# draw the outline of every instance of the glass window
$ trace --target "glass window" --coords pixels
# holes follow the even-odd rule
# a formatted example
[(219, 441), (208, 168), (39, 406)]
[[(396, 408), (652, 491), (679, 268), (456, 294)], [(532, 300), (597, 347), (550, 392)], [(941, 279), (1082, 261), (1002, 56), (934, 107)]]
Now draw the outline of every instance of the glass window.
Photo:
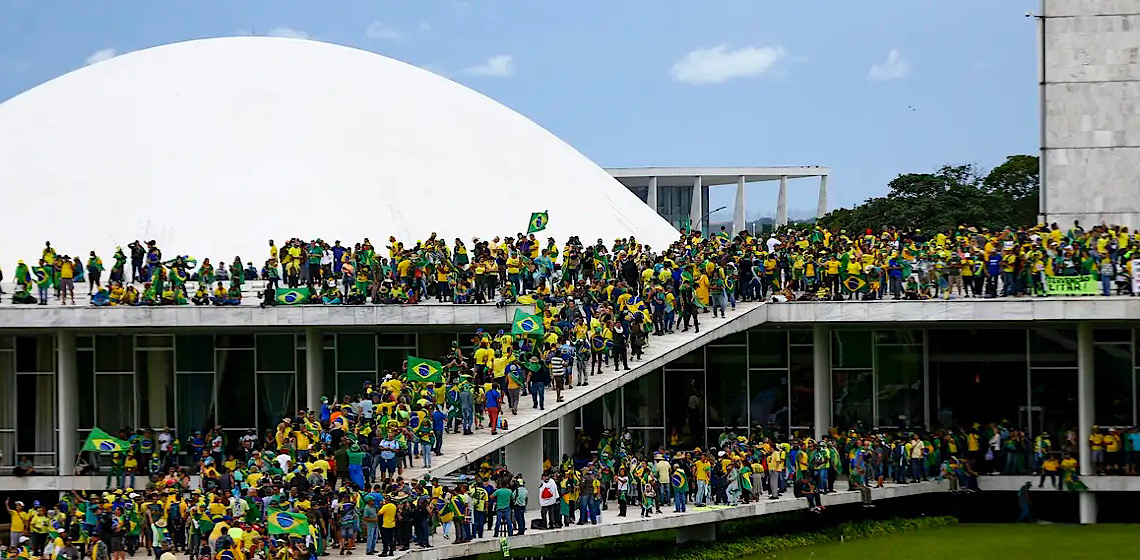
[(375, 337), (372, 333), (343, 333), (337, 335), (337, 371), (376, 371)]
[(761, 426), (768, 433), (789, 433), (788, 388), (787, 370), (751, 370), (749, 374), (749, 414), (752, 427)]
[(141, 424), (156, 427), (175, 424), (173, 354), (168, 350), (137, 351), (136, 360), (137, 384), (137, 394), (139, 405), (139, 420)]
[(237, 349), (254, 349), (255, 337), (253, 334), (241, 333), (231, 333), (229, 334), (219, 334), (216, 338), (216, 344), (218, 348)]
[(831, 348), (832, 366), (839, 368), (871, 368), (873, 364), (872, 332), (868, 330), (851, 331), (845, 330), (832, 331), (832, 344)]
[(177, 335), (176, 340), (176, 370), (180, 372), (214, 372), (214, 344), (213, 337), (209, 335)]
[(623, 387), (624, 411), (624, 421), (626, 426), (635, 427), (663, 427), (663, 419), (662, 370), (658, 369), (637, 379)]
[(1128, 344), (1095, 344), (1094, 367), (1095, 423), (1101, 426), (1124, 426), (1133, 424), (1133, 373), (1131, 349)]
[(176, 375), (177, 409), (176, 420), (178, 433), (185, 439), (195, 430), (200, 430), (204, 433), (215, 425), (214, 378), (214, 373), (196, 373), (188, 374), (180, 373)]
[(457, 333), (453, 332), (431, 332), (418, 334), (418, 344), (417, 355), (429, 359), (438, 360), (449, 352), (452, 344), (457, 341)]
[(1044, 328), (1029, 329), (1030, 357), (1032, 367), (1076, 367), (1078, 362), (1077, 353), (1077, 334), (1076, 329)]
[[(9, 351), (0, 351), (0, 387), (5, 388), (0, 394), (0, 430), (16, 428), (16, 404), (20, 393), (11, 389), (16, 387), (16, 375), (14, 371), (14, 354)], [(9, 450), (5, 449), (5, 458), (10, 457)], [(92, 395), (89, 391), (86, 395)]]
[[(930, 360), (944, 362), (1017, 362), (1024, 365), (1026, 358), (1026, 331), (1022, 329), (933, 329), (928, 332), (930, 343)], [(921, 335), (916, 339), (921, 342)]]
[(417, 338), (415, 333), (390, 333), (382, 332), (377, 334), (376, 343), (377, 347), (394, 347), (417, 348)]
[(136, 344), (139, 349), (151, 348), (162, 349), (171, 348), (173, 344), (173, 335), (138, 335)]
[(787, 367), (787, 358), (788, 352), (787, 333), (783, 331), (763, 330), (754, 330), (749, 332), (749, 368), (778, 368)]
[(665, 369), (665, 423), (670, 443), (676, 439), (680, 441), (680, 447), (687, 448), (704, 445), (703, 438), (705, 434), (705, 404), (704, 371), (673, 371)]
[(867, 426), (874, 426), (873, 403), (873, 372), (869, 369), (864, 370), (832, 370), (833, 425), (842, 428), (849, 428), (861, 423)]
[(218, 423), (228, 429), (242, 429), (255, 427), (256, 404), (255, 399), (254, 350), (218, 350), (217, 355), (218, 367), (217, 386), (218, 410)]
[(95, 336), (96, 371), (108, 373), (122, 373), (135, 371), (133, 359), (134, 347), (132, 336), (126, 335), (124, 336)]
[(337, 374), (337, 394), (339, 399), (343, 400), (343, 395), (350, 395), (354, 397), (364, 393), (364, 383), (368, 382), (375, 386), (377, 382), (377, 377), (375, 373), (344, 373), (342, 372)]
[(1032, 393), (1031, 398), (1031, 409), (1034, 414), (1032, 421), (1034, 435), (1047, 431), (1052, 435), (1055, 446), (1060, 446), (1058, 439), (1069, 429), (1075, 429), (1078, 423), (1077, 378), (1077, 369), (1036, 369), (1031, 372)]
[(294, 354), (294, 334), (272, 334), (270, 335), (257, 335), (257, 371), (272, 372), (290, 372), (294, 370), (293, 358)]
[(883, 344), (918, 344), (922, 343), (922, 330), (877, 330), (874, 335), (876, 343)]
[(387, 349), (381, 348), (376, 351), (378, 366), (378, 371), (383, 375), (386, 373), (402, 373), (404, 368), (404, 363), (409, 353), (408, 349)]
[(639, 453), (643, 455), (664, 445), (665, 441), (663, 428), (634, 428), (629, 430), (631, 435), (631, 441), (630, 445), (631, 451)]
[[(94, 402), (95, 398), (94, 383), (94, 353), (90, 351), (76, 351), (77, 370), (79, 423), (77, 427), (81, 429), (91, 429), (94, 425)], [(11, 387), (12, 385), (6, 383), (1, 372), (0, 374), (0, 387)], [(0, 370), (3, 370), (4, 353), (0, 353)], [(0, 428), (6, 427), (2, 419), (0, 419)], [(0, 410), (5, 405), (0, 402)]]
[(135, 426), (134, 401), (135, 390), (133, 374), (102, 374), (95, 377), (96, 396), (96, 412), (95, 425), (111, 433), (115, 433), (126, 427)]
[(335, 349), (325, 347), (322, 351), (322, 366), (323, 396), (328, 396), (331, 400), (337, 393), (337, 379), (335, 363), (336, 357), (336, 353)]
[(1130, 343), (1132, 334), (1130, 329), (1094, 329), (1093, 334), (1094, 342), (1113, 342)]
[(790, 399), (791, 425), (795, 427), (809, 427), (814, 426), (814, 363), (813, 348), (805, 346), (791, 346), (789, 377), (791, 384), (791, 395)]
[(878, 424), (882, 426), (921, 426), (924, 422), (923, 362), (921, 346), (877, 346), (876, 351), (876, 373), (878, 381), (879, 415)]
[(701, 347), (680, 357), (666, 365), (668, 368), (677, 369), (704, 369), (705, 365), (704, 358), (704, 347)]
[(788, 330), (789, 343), (793, 345), (811, 345), (814, 341), (814, 334), (812, 330)]
[[(55, 450), (55, 376), (51, 374), (17, 375), (15, 387), (18, 397), (16, 407), (17, 416), (16, 421), (17, 453), (48, 452)], [(39, 456), (32, 458), (37, 466), (52, 466), (56, 460), (51, 456)], [(132, 393), (128, 390), (125, 394), (128, 402)]]
[(15, 341), (16, 359), (16, 371), (30, 373), (54, 371), (53, 348), (53, 338), (49, 335), (42, 335), (38, 336), (18, 336)]
[(743, 347), (722, 347), (709, 350), (708, 387), (708, 420), (711, 426), (747, 426), (747, 356)]
[(284, 417), (292, 415), (296, 408), (295, 395), (295, 377), (293, 373), (259, 373), (257, 377), (258, 381), (258, 425), (261, 431), (277, 425)]
[(710, 345), (718, 346), (731, 345), (745, 345), (747, 342), (747, 335), (744, 331), (736, 333), (730, 334), (720, 338), (710, 343)]

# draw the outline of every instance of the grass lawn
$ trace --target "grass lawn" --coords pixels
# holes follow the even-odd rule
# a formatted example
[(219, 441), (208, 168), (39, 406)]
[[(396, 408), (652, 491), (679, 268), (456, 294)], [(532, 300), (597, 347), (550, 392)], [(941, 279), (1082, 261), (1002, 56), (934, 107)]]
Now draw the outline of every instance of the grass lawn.
[(805, 547), (781, 552), (749, 556), (747, 560), (849, 560), (861, 558), (912, 558), (924, 560), (967, 559), (1029, 560), (1038, 558), (1091, 559), (1102, 560), (1125, 557), (1125, 551), (1132, 549), (1140, 532), (1140, 527), (1133, 525), (1050, 525), (964, 524), (957, 527), (927, 530), (882, 537)]

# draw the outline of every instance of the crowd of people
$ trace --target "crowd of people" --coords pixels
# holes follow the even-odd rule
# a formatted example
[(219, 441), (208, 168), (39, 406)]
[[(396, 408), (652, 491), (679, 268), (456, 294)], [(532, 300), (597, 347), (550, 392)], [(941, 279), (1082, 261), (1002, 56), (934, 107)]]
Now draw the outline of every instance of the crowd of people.
[(117, 248), (105, 283), (103, 260), (92, 250), (86, 260), (61, 253), (48, 242), (33, 267), (21, 260), (16, 266), (12, 302), (45, 305), (53, 295), (63, 305), (74, 304), (74, 284), (87, 282), (92, 305), (238, 305), (249, 281), (265, 281), (257, 293), (259, 304), (276, 305), (278, 288), (304, 289), (304, 304), (412, 304), (429, 300), (458, 303), (512, 303), (528, 293), (558, 299), (578, 298), (621, 282), (638, 297), (668, 299), (661, 306), (674, 309), (686, 281), (700, 305), (720, 310), (737, 301), (766, 300), (984, 298), (1049, 295), (1047, 279), (1059, 277), (1091, 278), (1103, 295), (1132, 293), (1133, 258), (1139, 257), (1140, 235), (1122, 226), (1099, 225), (1086, 230), (1076, 223), (1066, 230), (1056, 224), (996, 230), (963, 226), (947, 231), (928, 232), (890, 228), (858, 232), (832, 231), (816, 226), (791, 226), (764, 236), (721, 231), (706, 237), (688, 230), (660, 253), (632, 237), (587, 245), (573, 236), (560, 247), (554, 238), (538, 239), (534, 233), (465, 242), (457, 237), (451, 244), (435, 235), (409, 246), (391, 236), (380, 251), (366, 238), (350, 247), (335, 241), (291, 239), (280, 246), (270, 239), (267, 256), (260, 268), (236, 255), (227, 266), (179, 254), (167, 260), (155, 240), (129, 243), (127, 251)]

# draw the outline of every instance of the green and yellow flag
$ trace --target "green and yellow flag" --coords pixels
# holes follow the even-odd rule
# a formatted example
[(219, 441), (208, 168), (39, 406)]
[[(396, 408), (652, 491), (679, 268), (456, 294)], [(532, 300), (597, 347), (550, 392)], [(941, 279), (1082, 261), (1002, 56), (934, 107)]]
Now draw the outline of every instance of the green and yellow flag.
[(412, 382), (423, 382), (442, 383), (444, 380), (442, 366), (440, 362), (409, 356), (406, 377), (407, 381)]
[(310, 289), (306, 287), (301, 287), (297, 288), (277, 288), (275, 292), (275, 300), (278, 305), (294, 305), (307, 303), (311, 295)]
[(306, 537), (310, 535), (310, 530), (306, 515), (271, 509), (270, 509), (267, 516), (267, 525), (269, 534), (286, 534)]
[(537, 315), (528, 314), (520, 309), (516, 309), (514, 319), (512, 323), (511, 335), (542, 335), (544, 331), (542, 319)]
[(52, 279), (52, 269), (49, 267), (43, 267), (38, 266), (32, 267), (33, 273), (35, 276), (36, 284), (40, 287), (46, 287), (51, 285)]
[(544, 230), (548, 223), (549, 218), (547, 210), (542, 212), (538, 212), (532, 213), (529, 221), (527, 234)]
[(128, 448), (127, 442), (121, 439), (111, 436), (104, 431), (96, 427), (92, 429), (81, 450), (82, 451), (90, 451), (102, 453), (125, 452)]
[(859, 275), (852, 275), (845, 278), (842, 282), (842, 286), (845, 293), (863, 293), (867, 291), (867, 283), (861, 274)]

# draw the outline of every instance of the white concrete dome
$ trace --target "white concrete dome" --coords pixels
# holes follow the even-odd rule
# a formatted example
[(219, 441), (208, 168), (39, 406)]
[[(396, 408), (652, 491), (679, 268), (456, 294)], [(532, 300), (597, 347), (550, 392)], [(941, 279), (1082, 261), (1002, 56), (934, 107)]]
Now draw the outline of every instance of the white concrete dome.
[(316, 41), (262, 37), (234, 37), (188, 41), (137, 51), (73, 71), (0, 104), (0, 182), (7, 196), (0, 213), (5, 234), (0, 245), (0, 263), (9, 281), (18, 258), (34, 265), (47, 239), (62, 253), (83, 258), (94, 249), (109, 268), (115, 246), (155, 238), (167, 257), (180, 253), (229, 263), (235, 254), (260, 266), (268, 254), (267, 239), (317, 238), (349, 244), (368, 236), (381, 249), (391, 234), (408, 243), (437, 232), (446, 239), (501, 236), (525, 231), (531, 211), (549, 211), (550, 225), (538, 238), (554, 237), (560, 247), (571, 234), (588, 243), (632, 235), (660, 249), (676, 238), (676, 231), (628, 190), (577, 151), (525, 117), (472, 90), (426, 70), (366, 51)]

